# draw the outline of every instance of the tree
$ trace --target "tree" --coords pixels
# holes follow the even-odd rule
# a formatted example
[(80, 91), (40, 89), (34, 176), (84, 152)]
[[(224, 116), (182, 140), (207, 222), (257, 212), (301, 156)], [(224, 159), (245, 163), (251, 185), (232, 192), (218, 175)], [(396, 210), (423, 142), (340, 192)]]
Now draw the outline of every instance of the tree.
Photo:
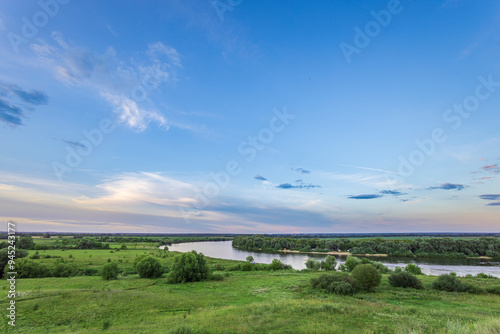
[[(9, 268), (8, 266), (8, 262), (12, 260), (17, 264), (17, 260), (28, 256), (28, 251), (20, 249), (16, 250), (15, 257), (11, 254), (9, 256), (8, 249), (9, 248), (2, 248), (4, 249), (0, 249), (0, 275), (3, 275), (5, 267)], [(13, 271), (11, 270), (5, 270), (8, 271)]]
[(27, 235), (20, 237), (16, 243), (17, 247), (17, 248), (31, 250), (35, 248), (35, 244), (31, 236), (30, 235)]
[(254, 258), (251, 256), (247, 256), (246, 259), (246, 261), (250, 262), (254, 262)]
[(142, 258), (135, 266), (141, 278), (155, 278), (160, 277), (163, 273), (163, 268), (160, 263), (159, 260), (151, 256), (147, 256), (143, 258)]
[(352, 277), (362, 286), (365, 291), (371, 291), (379, 285), (381, 281), (381, 275), (373, 265), (369, 264), (358, 264), (352, 272)]
[[(35, 261), (28, 260), (26, 257), (22, 259), (16, 260), (15, 266), (15, 270), (17, 273), (16, 278), (41, 278), (50, 276), (50, 272), (46, 266)], [(11, 271), (8, 266), (5, 269), (5, 273)]]
[(282, 262), (280, 260), (275, 258), (269, 266), (269, 269), (272, 270), (279, 270), (284, 268), (284, 266)]
[(210, 269), (207, 264), (204, 255), (193, 250), (192, 252), (179, 254), (175, 256), (173, 260), (172, 271), (170, 274), (170, 280), (174, 283), (180, 283), (200, 281), (204, 279), (208, 279), (210, 276)]
[(354, 270), (356, 266), (360, 265), (362, 262), (362, 260), (360, 258), (352, 256), (348, 256), (345, 263), (345, 266), (349, 272)]
[(102, 269), (101, 273), (101, 277), (105, 280), (117, 279), (119, 270), (118, 265), (117, 263), (113, 261), (113, 262), (106, 264)]
[(410, 263), (408, 263), (404, 270), (409, 273), (413, 274), (414, 275), (422, 275), (422, 273), (421, 268), (417, 265)]
[(325, 259), (325, 261), (321, 263), (324, 270), (331, 270), (335, 271), (336, 269), (337, 263), (336, 258), (330, 255), (328, 255)]
[(306, 267), (306, 268), (314, 270), (318, 270), (322, 267), (321, 266), (320, 262), (311, 258), (308, 258), (305, 263)]

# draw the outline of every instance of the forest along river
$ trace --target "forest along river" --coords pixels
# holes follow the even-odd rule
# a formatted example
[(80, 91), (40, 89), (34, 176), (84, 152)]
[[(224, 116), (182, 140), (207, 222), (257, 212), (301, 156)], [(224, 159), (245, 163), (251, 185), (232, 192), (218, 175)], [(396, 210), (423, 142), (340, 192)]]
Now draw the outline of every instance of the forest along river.
[[(309, 258), (314, 258), (320, 260), (327, 256), (320, 254), (311, 254), (283, 253), (279, 252), (273, 253), (269, 253), (239, 250), (232, 247), (232, 241), (210, 241), (206, 242), (197, 242), (174, 244), (169, 246), (169, 251), (188, 252), (192, 250), (203, 253), (207, 257), (245, 261), (247, 256), (252, 256), (255, 262), (270, 264), (274, 258), (278, 258), (282, 263), (291, 265), (295, 269), (305, 269), (305, 261)], [(390, 257), (368, 257), (372, 260), (381, 262), (386, 266), (392, 269), (396, 267), (404, 267), (408, 263), (414, 263), (421, 267), (423, 273), (430, 275), (439, 275), (454, 272), (459, 276), (464, 276), (468, 274), (475, 275), (479, 273), (484, 273), (500, 278), (500, 262), (481, 259), (455, 259), (433, 258), (412, 258)], [(335, 256), (339, 264), (345, 262), (346, 256)]]

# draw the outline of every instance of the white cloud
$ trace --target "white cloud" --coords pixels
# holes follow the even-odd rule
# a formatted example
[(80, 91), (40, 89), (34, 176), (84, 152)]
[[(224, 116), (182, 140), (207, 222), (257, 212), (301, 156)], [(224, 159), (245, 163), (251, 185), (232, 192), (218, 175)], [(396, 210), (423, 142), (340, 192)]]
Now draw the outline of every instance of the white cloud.
[(121, 122), (125, 123), (129, 127), (143, 132), (151, 122), (155, 122), (166, 129), (169, 128), (168, 122), (164, 116), (157, 112), (145, 110), (139, 107), (136, 101), (126, 97), (117, 95), (113, 95), (105, 93), (103, 96), (106, 100), (113, 107), (113, 111), (118, 115)]
[(180, 56), (175, 49), (160, 42), (150, 44), (146, 50), (126, 62), (117, 58), (115, 50), (110, 46), (104, 54), (97, 54), (81, 47), (71, 45), (65, 41), (61, 33), (55, 32), (51, 34), (55, 43), (40, 41), (31, 45), (33, 52), (50, 67), (56, 78), (67, 85), (83, 87), (95, 92), (112, 106), (113, 110), (127, 127), (137, 130), (143, 131), (151, 124), (155, 123), (168, 130), (168, 123), (165, 116), (155, 110), (154, 103), (148, 96), (163, 83), (173, 83), (177, 81), (177, 71), (182, 68)]

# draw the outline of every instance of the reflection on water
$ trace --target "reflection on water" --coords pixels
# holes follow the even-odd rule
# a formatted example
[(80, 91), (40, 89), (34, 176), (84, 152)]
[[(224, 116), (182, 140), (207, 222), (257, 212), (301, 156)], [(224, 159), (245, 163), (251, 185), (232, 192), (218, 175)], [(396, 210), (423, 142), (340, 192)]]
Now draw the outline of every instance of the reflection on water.
[[(175, 244), (169, 246), (169, 250), (183, 252), (187, 252), (193, 250), (200, 252), (209, 257), (234, 260), (245, 260), (248, 255), (252, 256), (257, 263), (271, 263), (274, 258), (280, 259), (283, 263), (291, 265), (295, 269), (304, 269), (306, 260), (311, 257), (320, 259), (326, 256), (319, 254), (298, 254), (290, 253), (284, 254), (279, 252), (273, 253), (267, 253), (239, 250), (232, 247), (231, 241), (216, 241), (214, 242), (198, 242)], [(390, 268), (393, 268), (398, 266), (403, 267), (408, 263), (414, 263), (420, 266), (425, 274), (434, 275), (439, 275), (447, 273), (454, 272), (459, 276), (464, 276), (468, 274), (475, 275), (482, 272), (500, 278), (500, 263), (492, 261), (476, 259), (449, 259), (433, 258), (417, 259), (386, 257), (375, 258), (374, 256), (369, 259), (379, 261)], [(338, 264), (345, 262), (345, 256), (336, 256)]]

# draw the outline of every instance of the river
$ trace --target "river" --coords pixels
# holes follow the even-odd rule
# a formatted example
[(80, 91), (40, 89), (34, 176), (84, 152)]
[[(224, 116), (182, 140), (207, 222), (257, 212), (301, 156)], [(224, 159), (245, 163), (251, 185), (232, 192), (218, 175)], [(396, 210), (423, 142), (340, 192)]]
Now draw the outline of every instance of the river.
[[(232, 241), (214, 241), (210, 242), (195, 242), (175, 244), (169, 246), (169, 250), (173, 251), (186, 252), (193, 250), (200, 252), (209, 257), (215, 258), (244, 261), (247, 256), (252, 256), (257, 263), (271, 263), (273, 259), (277, 258), (286, 264), (290, 265), (295, 269), (304, 269), (306, 259), (311, 258), (320, 259), (326, 256), (321, 254), (303, 254), (289, 253), (285, 254), (277, 252), (275, 253), (269, 253), (239, 250), (232, 247)], [(408, 263), (413, 263), (421, 267), (423, 273), (430, 275), (439, 275), (454, 272), (459, 276), (464, 276), (468, 274), (475, 275), (482, 272), (500, 278), (500, 262), (481, 259), (453, 259), (431, 258), (419, 258), (415, 259), (391, 257), (370, 257), (371, 260), (379, 261), (390, 268), (403, 267)], [(346, 258), (345, 256), (336, 256), (338, 264), (344, 263)]]

